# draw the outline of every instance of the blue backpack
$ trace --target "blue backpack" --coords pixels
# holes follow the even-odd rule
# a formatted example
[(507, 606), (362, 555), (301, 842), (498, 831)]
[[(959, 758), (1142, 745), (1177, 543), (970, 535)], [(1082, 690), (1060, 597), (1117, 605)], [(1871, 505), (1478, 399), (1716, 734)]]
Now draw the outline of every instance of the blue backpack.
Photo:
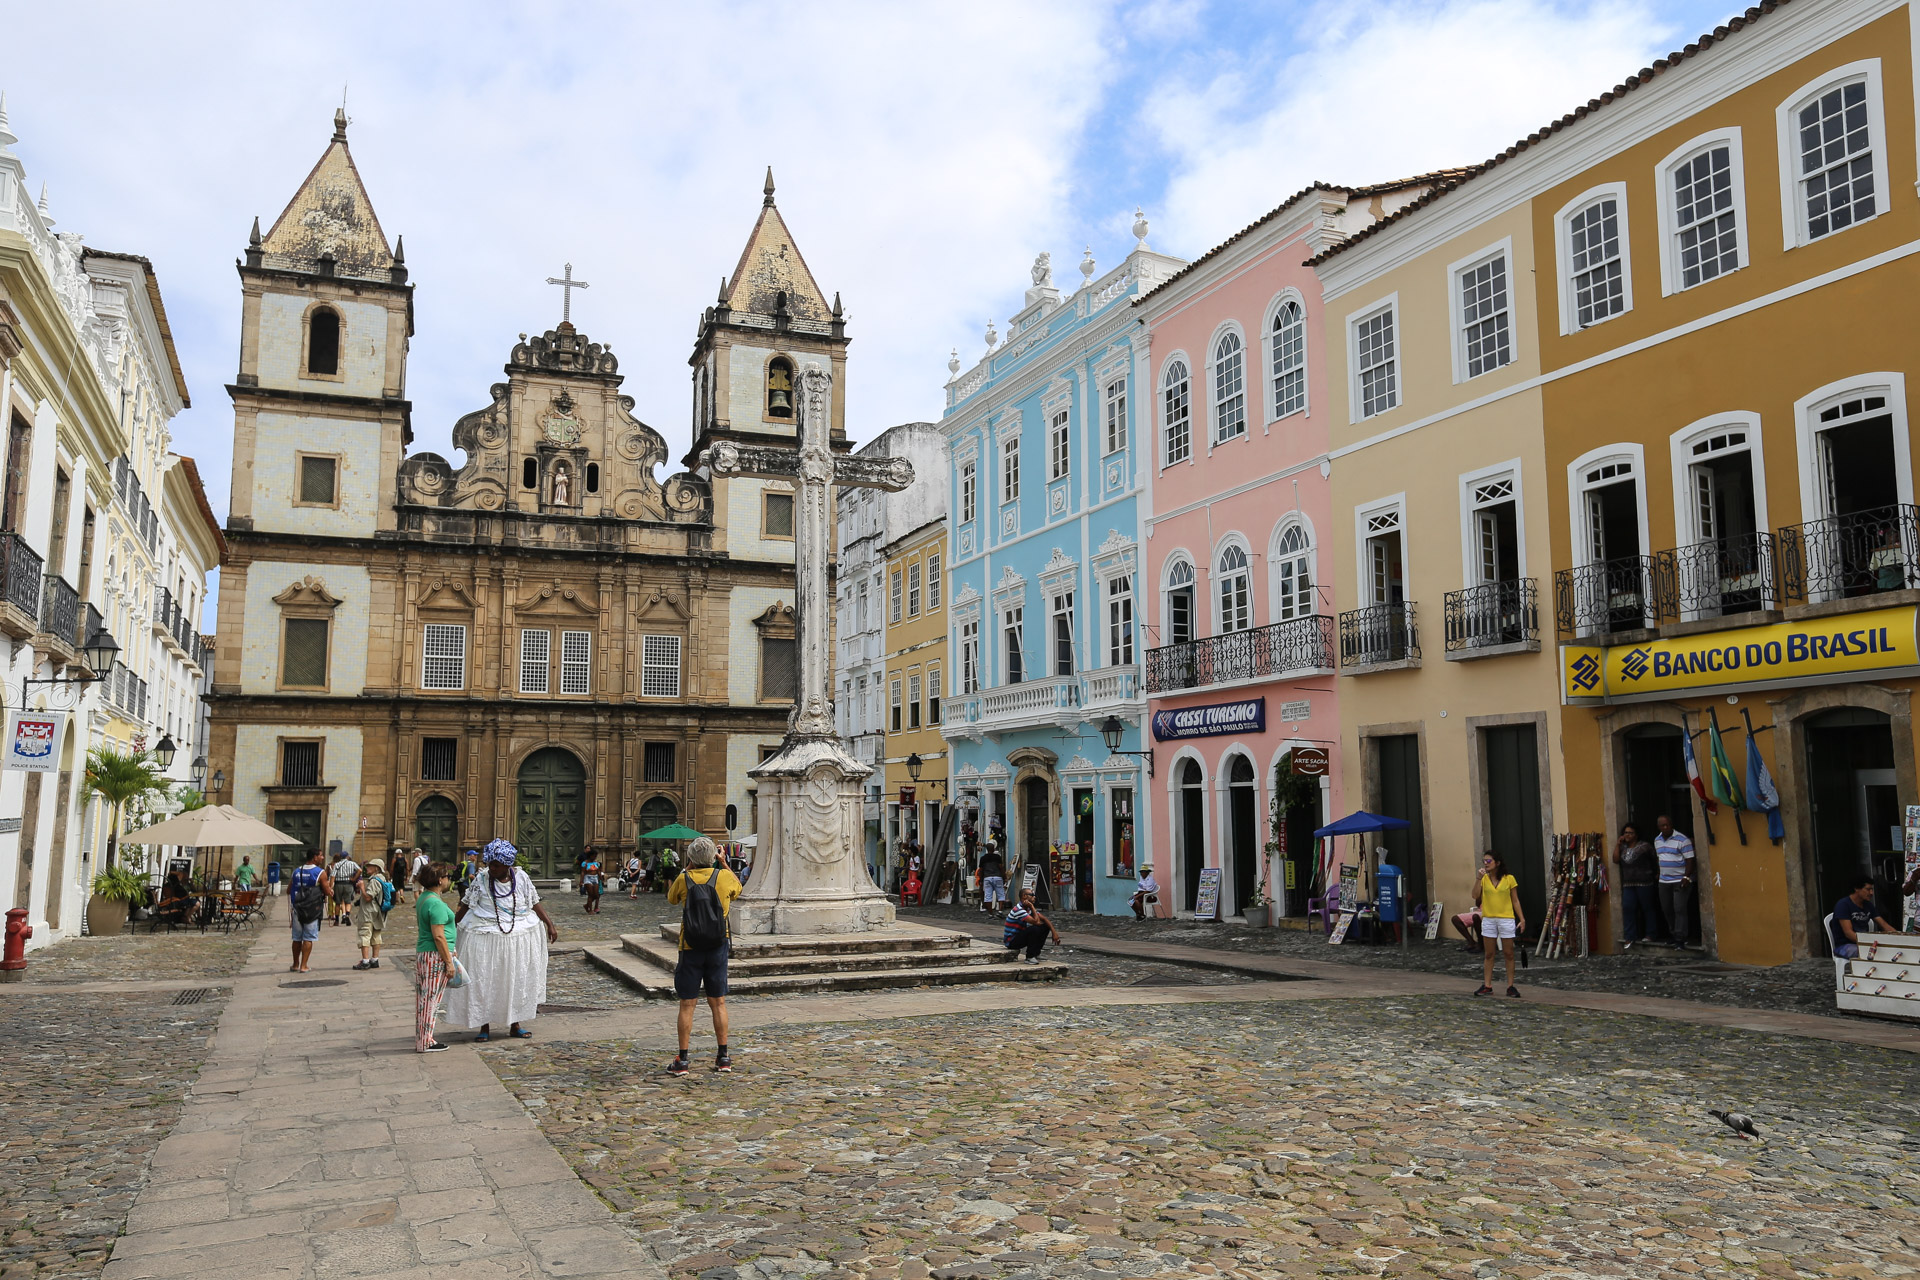
[(383, 914), (390, 912), (393, 905), (396, 893), (395, 885), (390, 880), (382, 878), (380, 882), (380, 909)]

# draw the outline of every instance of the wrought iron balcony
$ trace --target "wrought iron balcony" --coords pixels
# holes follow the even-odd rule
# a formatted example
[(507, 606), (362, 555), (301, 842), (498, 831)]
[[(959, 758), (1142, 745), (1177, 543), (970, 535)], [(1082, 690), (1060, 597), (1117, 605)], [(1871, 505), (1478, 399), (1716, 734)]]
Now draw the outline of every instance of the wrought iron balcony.
[(1342, 613), (1339, 617), (1340, 663), (1342, 668), (1362, 667), (1393, 662), (1415, 662), (1421, 658), (1414, 603), (1407, 602), (1375, 605)]
[(1669, 552), (1679, 615), (1686, 619), (1712, 618), (1778, 607), (1773, 536), (1763, 531), (1750, 534), (1697, 543)]
[(1334, 670), (1334, 619), (1323, 615), (1313, 615), (1271, 625), (1178, 643), (1147, 651), (1147, 693), (1160, 694), (1248, 680)]
[(81, 609), (77, 592), (61, 577), (49, 575), (44, 578), (43, 604), (41, 614), (41, 633), (50, 637), (67, 651), (69, 658), (85, 637), (80, 635)]
[(1825, 518), (1779, 529), (1778, 535), (1781, 593), (1787, 604), (1814, 603), (1851, 598), (1895, 590), (1920, 588), (1920, 506), (1905, 504)]
[(1445, 645), (1448, 653), (1465, 652), (1531, 643), (1537, 650), (1539, 627), (1536, 580), (1529, 578), (1483, 584), (1444, 595)]
[(1555, 578), (1557, 627), (1564, 638), (1656, 627), (1662, 619), (1677, 617), (1677, 592), (1674, 584), (1672, 552), (1656, 556), (1632, 556), (1557, 571)]
[(42, 558), (16, 533), (0, 533), (0, 626), (16, 639), (26, 639), (39, 630), (38, 621), (42, 600)]

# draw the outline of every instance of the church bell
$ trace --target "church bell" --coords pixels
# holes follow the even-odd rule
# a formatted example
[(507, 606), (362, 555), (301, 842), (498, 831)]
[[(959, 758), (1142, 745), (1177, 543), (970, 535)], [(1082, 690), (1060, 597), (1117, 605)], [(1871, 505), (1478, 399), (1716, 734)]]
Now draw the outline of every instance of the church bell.
[(790, 416), (792, 407), (789, 391), (784, 387), (777, 384), (771, 388), (769, 396), (769, 410), (773, 416)]

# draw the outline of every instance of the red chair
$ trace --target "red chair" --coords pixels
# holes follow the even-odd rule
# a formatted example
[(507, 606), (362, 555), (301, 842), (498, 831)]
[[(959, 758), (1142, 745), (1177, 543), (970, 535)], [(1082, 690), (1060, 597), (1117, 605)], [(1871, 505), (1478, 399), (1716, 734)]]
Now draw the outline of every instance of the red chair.
[(900, 903), (902, 907), (918, 904), (921, 895), (922, 883), (917, 873), (910, 870), (907, 879), (902, 883), (900, 891)]

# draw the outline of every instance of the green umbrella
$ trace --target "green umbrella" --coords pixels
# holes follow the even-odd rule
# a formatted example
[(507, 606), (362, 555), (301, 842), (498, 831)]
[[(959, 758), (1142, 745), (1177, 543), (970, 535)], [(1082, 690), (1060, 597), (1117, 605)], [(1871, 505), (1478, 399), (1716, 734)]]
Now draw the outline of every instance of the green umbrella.
[(702, 833), (678, 823), (674, 823), (643, 834), (640, 838), (644, 840), (684, 840), (700, 838)]

